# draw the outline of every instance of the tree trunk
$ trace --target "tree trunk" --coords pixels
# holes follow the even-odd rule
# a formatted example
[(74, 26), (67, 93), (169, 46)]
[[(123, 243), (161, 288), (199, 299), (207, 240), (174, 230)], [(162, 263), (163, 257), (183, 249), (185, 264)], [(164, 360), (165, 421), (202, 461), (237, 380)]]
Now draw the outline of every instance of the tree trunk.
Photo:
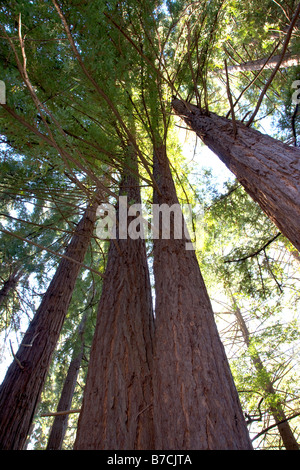
[(218, 155), (221, 160), (233, 173), (249, 194), (260, 206), (265, 213), (296, 248), (300, 252), (300, 150), (285, 144), (244, 125), (239, 122), (235, 122), (236, 130), (232, 121), (212, 113), (205, 115), (195, 106), (174, 98), (172, 104), (174, 109), (213, 152)]
[[(145, 243), (143, 239), (121, 239), (119, 235), (119, 226), (117, 226), (117, 239), (110, 242), (107, 266), (99, 305), (97, 322), (91, 351), (87, 378), (74, 450), (145, 450), (153, 448), (152, 385), (152, 350), (153, 316), (151, 292), (146, 253)], [(139, 182), (131, 176), (124, 176), (121, 183), (120, 195), (127, 195), (129, 202), (140, 203)]]
[[(257, 71), (261, 70), (264, 65), (264, 69), (274, 69), (277, 65), (282, 55), (276, 55), (269, 59), (265, 58), (251, 61), (241, 64), (237, 65), (231, 65), (227, 67), (228, 72), (232, 73), (246, 71)], [(300, 56), (297, 54), (288, 53), (290, 54), (286, 54), (280, 65), (280, 68), (285, 68), (299, 65), (300, 61)], [(225, 72), (225, 69), (221, 69), (218, 73)]]
[[(79, 332), (80, 346), (79, 351), (76, 351), (70, 363), (58, 405), (57, 412), (68, 411), (70, 410), (79, 372), (84, 351), (84, 342), (83, 335), (87, 316), (85, 313), (79, 326)], [(65, 414), (63, 415), (56, 415), (52, 426), (47, 445), (47, 450), (61, 450), (67, 428), (69, 415)]]
[(93, 233), (96, 214), (96, 202), (88, 207), (83, 217), (79, 223), (65, 253), (65, 257), (72, 258), (75, 262), (63, 257), (57, 270), (28, 329), (0, 388), (0, 425), (1, 429), (0, 442), (0, 449), (7, 450), (22, 450), (31, 425), (47, 374), (52, 355), (57, 343), (72, 295), (80, 268), (80, 265), (83, 261)]
[(291, 250), (292, 257), (293, 255), (294, 259), (300, 263), (300, 255), (298, 251), (294, 250), (292, 252)]
[[(155, 448), (165, 450), (173, 449), (188, 450), (222, 450), (253, 449), (251, 444), (236, 390), (223, 346), (220, 341), (210, 302), (194, 251), (185, 249), (186, 239), (175, 239), (171, 233), (170, 239), (154, 239), (154, 269), (156, 296), (155, 323), (154, 400)], [(179, 203), (176, 194), (165, 149), (163, 146), (155, 151), (154, 160), (154, 175), (162, 195), (154, 194), (154, 203), (171, 205)]]
[[(283, 444), (287, 450), (299, 450), (299, 446), (291, 429), (289, 423), (286, 419), (286, 416), (280, 403), (279, 402), (276, 406), (272, 405), (270, 407), (270, 411), (272, 414), (277, 425)], [(252, 362), (256, 370), (260, 373), (265, 372), (264, 376), (266, 377), (264, 385), (264, 390), (268, 395), (276, 396), (276, 393), (273, 387), (272, 383), (268, 377), (266, 371), (257, 351), (254, 351), (251, 355)], [(234, 313), (235, 315), (244, 340), (248, 349), (250, 346), (251, 338), (246, 324), (238, 306), (235, 304)], [(282, 421), (286, 422), (279, 424)]]
[(18, 282), (22, 276), (23, 275), (23, 271), (16, 268), (5, 282), (0, 290), (0, 308), (1, 308), (6, 298), (7, 298), (11, 291), (13, 291), (16, 287)]

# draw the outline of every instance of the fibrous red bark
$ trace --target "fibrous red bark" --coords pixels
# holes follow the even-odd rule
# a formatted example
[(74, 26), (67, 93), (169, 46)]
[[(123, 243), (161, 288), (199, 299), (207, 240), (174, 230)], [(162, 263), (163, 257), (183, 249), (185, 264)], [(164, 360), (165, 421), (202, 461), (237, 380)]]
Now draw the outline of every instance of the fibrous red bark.
[[(110, 241), (107, 265), (99, 307), (96, 327), (91, 351), (87, 378), (74, 449), (79, 450), (120, 450), (153, 449), (152, 382), (152, 352), (153, 316), (151, 290), (146, 253), (145, 241), (141, 239), (120, 239), (117, 225), (117, 239)], [(120, 195), (127, 195), (128, 202), (140, 203), (139, 182), (133, 177), (125, 175), (121, 182)], [(132, 220), (128, 216), (128, 223)]]
[(174, 99), (172, 104), (175, 111), (201, 139), (220, 159), (236, 177), (247, 192), (279, 229), (291, 242), (300, 252), (300, 150), (285, 144), (237, 121), (234, 126), (232, 121), (213, 113), (205, 114), (196, 106)]
[(92, 237), (96, 215), (96, 202), (87, 208), (83, 217), (77, 226), (65, 253), (66, 258), (62, 259), (37, 311), (24, 336), (21, 344), (0, 388), (0, 449), (7, 450), (21, 450), (25, 443), (40, 397), (54, 350), (56, 346), (68, 309), (79, 271)]
[[(85, 312), (78, 329), (78, 333), (80, 345), (78, 352), (75, 346), (75, 351), (71, 360), (62, 390), (59, 402), (57, 408), (57, 414), (54, 419), (49, 436), (46, 450), (61, 450), (68, 424), (68, 419), (69, 417), (67, 411), (70, 411), (73, 397), (81, 364), (84, 352), (84, 330), (87, 318), (87, 314)], [(65, 412), (65, 414), (59, 414)]]
[[(170, 239), (154, 239), (154, 267), (156, 302), (155, 311), (154, 402), (155, 448), (164, 450), (171, 449), (189, 450), (252, 449), (251, 444), (236, 390), (224, 349), (219, 337), (211, 305), (194, 251), (186, 249), (187, 238), (176, 239), (171, 235)], [(154, 192), (154, 204), (179, 204), (170, 170), (165, 148), (163, 145), (154, 153), (154, 175), (161, 193)]]

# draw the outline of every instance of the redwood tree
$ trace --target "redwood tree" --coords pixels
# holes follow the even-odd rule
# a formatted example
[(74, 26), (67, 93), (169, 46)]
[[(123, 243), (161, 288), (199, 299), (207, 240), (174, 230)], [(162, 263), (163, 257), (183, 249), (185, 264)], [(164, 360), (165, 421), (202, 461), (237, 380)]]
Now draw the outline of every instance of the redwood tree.
[[(74, 450), (114, 450), (153, 449), (153, 438), (152, 353), (153, 319), (151, 289), (147, 261), (145, 242), (143, 239), (120, 238), (119, 228), (117, 224), (117, 239), (111, 239), (101, 299), (99, 304), (97, 322), (91, 352), (82, 408), (78, 424), (78, 428)], [(140, 203), (139, 181), (134, 177), (126, 173), (122, 178), (120, 186), (120, 195), (126, 195), (129, 202)]]
[[(170, 239), (154, 238), (154, 269), (156, 298), (155, 317), (154, 409), (155, 449), (188, 449), (207, 450), (252, 449), (236, 389), (232, 377), (223, 346), (219, 337), (211, 305), (194, 250), (185, 249), (189, 238), (176, 239), (171, 231)], [(166, 152), (164, 145), (154, 151), (154, 174), (161, 193), (154, 192), (154, 203), (172, 205), (178, 202)]]
[[(231, 65), (227, 67), (228, 72), (234, 73), (238, 72), (249, 71), (258, 71), (263, 68), (268, 69), (274, 69), (277, 65), (282, 56), (277, 55), (270, 58), (272, 59), (264, 58), (260, 59), (246, 62), (239, 65)], [(287, 53), (284, 58), (280, 64), (280, 68), (291, 67), (300, 64), (300, 56), (297, 54)], [(225, 69), (221, 71), (225, 72)]]
[[(119, 237), (111, 242), (84, 398), (78, 428), (75, 449), (171, 449), (251, 449), (237, 394), (213, 318), (213, 313), (194, 252), (186, 250), (184, 239), (154, 240), (156, 297), (155, 364), (152, 368), (152, 348), (153, 326), (150, 286), (145, 247), (143, 240), (124, 240)], [(18, 12), (10, 8), (9, 26), (2, 31), (10, 48), (6, 55), (15, 56), (23, 84), (24, 78), (36, 109), (24, 115), (22, 109), (15, 110), (12, 102), (4, 108), (12, 119), (34, 138), (27, 144), (34, 145), (38, 141), (58, 152), (65, 166), (71, 164), (102, 186), (102, 171), (97, 164), (97, 158), (107, 163), (111, 172), (126, 163), (111, 144), (118, 126), (124, 138), (133, 141), (127, 125), (128, 107), (123, 96), (134, 86), (134, 113), (152, 137), (156, 130), (148, 122), (148, 114), (154, 105), (156, 112), (165, 97), (163, 88), (155, 89), (159, 77), (174, 90), (181, 81), (179, 70), (186, 70), (186, 56), (183, 51), (178, 65), (175, 52), (182, 36), (180, 21), (186, 6), (185, 2), (167, 2), (171, 13), (168, 31), (163, 30), (159, 2), (80, 2), (74, 6), (64, 2), (65, 16), (58, 2), (53, 0), (58, 16), (55, 21), (50, 7), (51, 22), (42, 21), (49, 6), (31, 1), (26, 17), (19, 15), (19, 40), (23, 57), (17, 60), (19, 50), (14, 46), (13, 25)], [(164, 146), (155, 146), (154, 171), (155, 203), (178, 204)], [(209, 34), (201, 30), (198, 37), (211, 38), (216, 28), (220, 2), (198, 2), (199, 8), (213, 5), (215, 11), (209, 17)], [(139, 201), (138, 182), (126, 174), (121, 183), (121, 195), (125, 190), (129, 200)], [(41, 56), (27, 46), (45, 37), (48, 49)], [(147, 173), (149, 169), (144, 147), (138, 155)], [(205, 85), (202, 62), (194, 81)], [(17, 355), (16, 370), (21, 374), (26, 363)], [(194, 20), (202, 25), (208, 12), (203, 8), (203, 19), (194, 14)], [(205, 63), (209, 51), (205, 43), (200, 51)], [(179, 23), (178, 42), (173, 43), (173, 29)], [(191, 31), (182, 44), (182, 51), (189, 47)], [(36, 346), (41, 337), (32, 332), (30, 338)], [(39, 57), (48, 58), (47, 67), (40, 67)], [(168, 59), (176, 64), (176, 71), (168, 70)], [(31, 65), (30, 80), (26, 77), (26, 64)], [(146, 104), (150, 84), (154, 94)], [(23, 86), (16, 86), (13, 93), (23, 93)], [(160, 109), (153, 120), (161, 120)], [(25, 31), (33, 32), (29, 42)], [(138, 51), (138, 58), (127, 52)], [(57, 19), (62, 21), (62, 29), (58, 28)], [(152, 376), (154, 380), (154, 400), (152, 390)], [(42, 41), (37, 50), (44, 50)], [(141, 132), (139, 143), (145, 139)], [(152, 405), (154, 410), (154, 431), (153, 426)], [(188, 61), (193, 64), (188, 50)], [(5, 132), (11, 133), (9, 124)], [(80, 93), (76, 89), (79, 81)], [(141, 102), (145, 113), (140, 110)]]
[(300, 150), (262, 133), (239, 122), (229, 120), (214, 113), (205, 113), (195, 105), (173, 98), (172, 105), (176, 113), (181, 116), (190, 127), (213, 152), (218, 155), (222, 162), (231, 170), (248, 193), (260, 206), (278, 228), (300, 252)]
[(68, 423), (68, 411), (70, 411), (73, 397), (81, 364), (84, 353), (84, 333), (87, 316), (86, 311), (78, 328), (79, 345), (75, 346), (73, 354), (64, 383), (57, 409), (57, 413), (55, 416), (47, 444), (47, 450), (60, 450), (62, 446)]
[(62, 259), (37, 311), (24, 336), (18, 351), (14, 354), (14, 358), (0, 387), (0, 448), (4, 450), (19, 450), (23, 448), (36, 410), (47, 374), (51, 359), (59, 337), (73, 292), (80, 268), (83, 262), (93, 234), (97, 204), (95, 202), (88, 206), (82, 218), (78, 224)]

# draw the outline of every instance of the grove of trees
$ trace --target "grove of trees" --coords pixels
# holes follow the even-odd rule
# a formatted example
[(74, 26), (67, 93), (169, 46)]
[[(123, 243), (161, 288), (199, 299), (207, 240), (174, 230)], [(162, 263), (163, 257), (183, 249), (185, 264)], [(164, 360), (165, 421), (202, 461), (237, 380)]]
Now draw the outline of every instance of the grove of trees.
[[(31, 0), (8, 0), (0, 5), (0, 78), (6, 97), (0, 100), (0, 324), (2, 369), (0, 391), (0, 450), (300, 450), (299, 370), (300, 242), (300, 58), (300, 3), (293, 0), (127, 0)], [(170, 224), (168, 236), (164, 236), (164, 217), (151, 233), (154, 225), (153, 206), (167, 209)], [(113, 207), (115, 216), (114, 236), (104, 236), (99, 227)], [(125, 227), (120, 220), (126, 211)]]

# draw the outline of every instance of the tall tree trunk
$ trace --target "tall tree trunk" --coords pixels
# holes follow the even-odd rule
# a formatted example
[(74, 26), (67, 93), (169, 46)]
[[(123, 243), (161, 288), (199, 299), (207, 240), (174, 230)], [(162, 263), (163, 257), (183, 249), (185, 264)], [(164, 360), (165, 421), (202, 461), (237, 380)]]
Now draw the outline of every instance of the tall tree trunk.
[[(79, 343), (80, 341), (79, 348), (75, 346), (75, 352), (70, 363), (58, 405), (57, 412), (68, 411), (70, 410), (80, 368), (84, 351), (84, 337), (83, 337), (85, 325), (87, 318), (87, 314), (85, 314), (82, 319), (78, 329)], [(47, 445), (47, 450), (61, 450), (68, 423), (68, 413), (63, 415), (56, 415), (52, 426)]]
[[(223, 346), (220, 341), (210, 302), (194, 251), (185, 249), (186, 239), (175, 239), (171, 232), (170, 239), (154, 239), (154, 269), (156, 296), (155, 323), (154, 400), (155, 448), (164, 450), (173, 449), (187, 450), (252, 449), (251, 444), (236, 390)], [(176, 193), (167, 158), (165, 147), (161, 146), (154, 154), (154, 175), (162, 195), (154, 194), (154, 203), (171, 205), (178, 204)]]
[(11, 291), (13, 291), (16, 287), (18, 282), (22, 276), (24, 272), (20, 269), (16, 268), (10, 275), (6, 281), (4, 283), (1, 289), (0, 290), (0, 309), (3, 304), (5, 300), (7, 298)]
[[(283, 444), (287, 450), (299, 450), (299, 446), (291, 429), (288, 421), (286, 421), (286, 416), (280, 403), (279, 402), (276, 406), (272, 405), (270, 407), (270, 411), (272, 414), (277, 425)], [(234, 300), (235, 309), (234, 307), (234, 313), (236, 317), (238, 325), (241, 331), (245, 344), (249, 349), (251, 340), (249, 331), (239, 308)], [(260, 373), (266, 371), (257, 351), (251, 352), (251, 358), (254, 366), (256, 370)], [(264, 391), (268, 394), (272, 396), (276, 396), (276, 393), (270, 379), (268, 379), (268, 375), (265, 372), (264, 376), (265, 376)]]
[(62, 259), (52, 280), (33, 319), (29, 326), (17, 353), (8, 370), (0, 389), (0, 449), (19, 450), (23, 448), (31, 425), (47, 374), (52, 355), (56, 346), (72, 295), (79, 271), (92, 237), (96, 215), (96, 202), (87, 208), (83, 217), (77, 226), (73, 236), (65, 252), (66, 258)]
[[(144, 239), (121, 239), (117, 225), (117, 240), (111, 240), (101, 298), (99, 305), (97, 322), (91, 350), (87, 379), (74, 449), (79, 450), (113, 450), (153, 449), (152, 387), (152, 351), (153, 317), (151, 291)], [(125, 174), (121, 182), (120, 195), (128, 195), (128, 204), (132, 201), (139, 204), (140, 200), (139, 182), (134, 178)]]
[(285, 144), (238, 122), (234, 123), (226, 118), (220, 117), (213, 113), (205, 114), (195, 106), (174, 98), (172, 104), (174, 109), (201, 139), (221, 160), (236, 177), (250, 195), (260, 206), (265, 213), (300, 252), (300, 150)]
[[(246, 71), (254, 71), (261, 70), (264, 65), (264, 69), (274, 69), (280, 60), (282, 55), (275, 55), (268, 60), (268, 58), (259, 59), (257, 60), (249, 61), (245, 63), (237, 65), (231, 65), (227, 67), (228, 72), (232, 73)], [(297, 54), (288, 53), (285, 56), (280, 65), (280, 68), (290, 67), (299, 65), (300, 61), (300, 56)], [(220, 69), (222, 70), (217, 71), (218, 73), (225, 72), (225, 69)]]

